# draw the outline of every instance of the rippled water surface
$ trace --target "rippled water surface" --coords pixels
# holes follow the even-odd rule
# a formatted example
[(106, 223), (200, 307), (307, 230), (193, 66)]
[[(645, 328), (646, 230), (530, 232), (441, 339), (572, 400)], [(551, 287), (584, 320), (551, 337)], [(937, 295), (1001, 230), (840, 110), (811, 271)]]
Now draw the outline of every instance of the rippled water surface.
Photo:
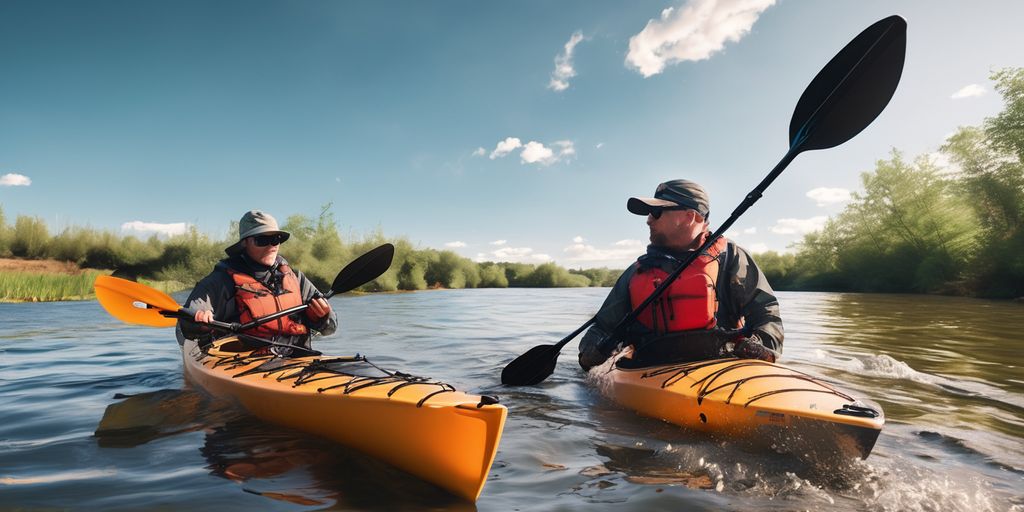
[(362, 353), (381, 366), (445, 380), (462, 390), (499, 396), (511, 412), (491, 476), (477, 504), (469, 504), (346, 447), (261, 422), (186, 385), (181, 374), (181, 356), (171, 330), (124, 325), (105, 314), (96, 302), (0, 305), (0, 508), (263, 510), (357, 509), (517, 510), (924, 510), (945, 511), (1024, 510), (1024, 304), (942, 297), (808, 293), (780, 293), (787, 333), (783, 364), (823, 378), (884, 408), (888, 421), (870, 458), (839, 469), (820, 470), (784, 456), (752, 453), (619, 408), (601, 396), (575, 363), (575, 344), (565, 349), (554, 376), (535, 388), (505, 388), (498, 383), (503, 364), (536, 344), (553, 343), (591, 317), (608, 289), (509, 289), (440, 291), (339, 297), (332, 301), (341, 318), (342, 332), (316, 342), (316, 348), (333, 355)]

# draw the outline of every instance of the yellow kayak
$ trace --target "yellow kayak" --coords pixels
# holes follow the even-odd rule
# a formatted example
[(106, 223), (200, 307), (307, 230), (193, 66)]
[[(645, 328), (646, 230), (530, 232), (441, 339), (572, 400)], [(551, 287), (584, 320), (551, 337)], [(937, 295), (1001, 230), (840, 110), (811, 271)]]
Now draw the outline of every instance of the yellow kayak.
[(755, 360), (725, 359), (672, 364), (649, 367), (631, 367), (632, 360), (625, 356), (603, 374), (597, 376), (606, 394), (614, 401), (641, 414), (751, 447), (792, 454), (818, 462), (831, 462), (846, 458), (867, 458), (884, 424), (884, 415), (879, 407), (867, 405), (844, 392), (811, 376), (776, 364)]
[(311, 433), (359, 450), (470, 501), (475, 501), (481, 492), (497, 450), (507, 412), (493, 397), (469, 395), (438, 381), (380, 369), (362, 357), (305, 357), (283, 358), (254, 354), (233, 336), (201, 348), (193, 341), (187, 341), (182, 348), (185, 373), (190, 380), (213, 395), (233, 399), (255, 416), (269, 422)]

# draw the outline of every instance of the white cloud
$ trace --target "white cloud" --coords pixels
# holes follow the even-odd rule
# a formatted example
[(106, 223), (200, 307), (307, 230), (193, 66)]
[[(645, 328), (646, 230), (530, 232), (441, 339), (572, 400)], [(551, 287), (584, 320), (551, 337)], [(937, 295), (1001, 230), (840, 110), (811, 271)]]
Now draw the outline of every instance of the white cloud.
[(737, 239), (744, 235), (752, 235), (757, 233), (757, 227), (752, 227), (750, 228), (746, 228), (741, 231), (734, 230), (730, 230), (725, 233), (726, 238)]
[(8, 173), (0, 177), (0, 186), (27, 186), (31, 185), (31, 179), (28, 177), (21, 174), (13, 173)]
[[(538, 164), (544, 166), (549, 166), (557, 162), (571, 160), (576, 154), (574, 142), (570, 140), (560, 140), (552, 142), (549, 147), (539, 141), (530, 141), (523, 146), (521, 139), (514, 137), (508, 137), (498, 143), (490, 155), (490, 160), (501, 158), (522, 147), (520, 154), (522, 164)], [(473, 154), (482, 154), (479, 149)]]
[(502, 246), (507, 244), (507, 240), (501, 239), (490, 242), (490, 245), (498, 246)]
[(766, 244), (762, 243), (755, 243), (745, 248), (749, 252), (755, 254), (767, 252), (770, 250)]
[(843, 188), (834, 188), (820, 187), (811, 190), (806, 193), (806, 197), (813, 199), (819, 207), (835, 204), (845, 203), (851, 201), (851, 192)]
[(774, 4), (776, 0), (692, 0), (680, 9), (670, 7), (662, 11), (660, 19), (649, 21), (643, 30), (630, 39), (626, 64), (636, 69), (646, 78), (662, 72), (666, 65), (684, 61), (698, 61), (703, 60), (722, 50), (726, 42), (737, 42), (748, 33), (763, 11)]
[(638, 240), (619, 240), (607, 248), (600, 248), (584, 243), (583, 237), (575, 237), (572, 244), (564, 248), (563, 252), (567, 254), (567, 261), (575, 263), (585, 262), (592, 266), (602, 266), (625, 267), (639, 256), (645, 252), (645, 242)]
[(572, 60), (575, 46), (584, 39), (581, 31), (576, 31), (564, 46), (564, 52), (557, 55), (554, 60), (555, 64), (548, 87), (555, 91), (563, 91), (569, 87), (569, 79), (576, 76)]
[(476, 259), (479, 262), (486, 261), (505, 262), (528, 263), (545, 263), (553, 260), (549, 255), (541, 253), (535, 253), (532, 248), (523, 247), (519, 248), (509, 247), (502, 247), (488, 253), (478, 253)]
[(522, 146), (521, 139), (514, 137), (508, 137), (497, 144), (495, 150), (490, 154), (489, 158), (493, 160), (497, 158), (500, 158), (505, 156), (516, 149)]
[(466, 247), (467, 244), (461, 241), (454, 241), (452, 242), (448, 242), (444, 244), (445, 247), (454, 248), (461, 248)]
[(482, 147), (478, 147), (474, 152), (473, 150), (472, 156), (482, 156), (486, 155), (486, 150)]
[(627, 239), (626, 239), (615, 242), (613, 245), (620, 247), (645, 247), (646, 242), (639, 240)]
[(542, 143), (535, 141), (528, 142), (521, 153), (521, 162), (529, 164), (537, 164), (545, 166), (549, 166), (558, 162), (570, 160), (575, 156), (576, 152), (573, 141), (560, 140), (552, 143), (552, 148), (547, 147)]
[(776, 220), (776, 225), (769, 229), (772, 233), (786, 235), (800, 234), (801, 235), (822, 229), (825, 225), (828, 218), (825, 216), (816, 216), (808, 219), (784, 218)]
[(601, 142), (595, 145), (596, 150), (597, 149), (601, 149), (604, 145), (605, 143), (603, 142)]
[(188, 224), (183, 222), (177, 223), (156, 223), (140, 221), (130, 221), (122, 224), (120, 229), (124, 232), (134, 232), (142, 234), (148, 234), (150, 233), (165, 236), (171, 236), (185, 234), (188, 230)]
[(535, 141), (530, 141), (525, 146), (520, 156), (523, 163), (539, 163), (542, 165), (549, 165), (555, 162), (556, 160), (553, 150), (544, 146), (543, 144)]
[(951, 99), (959, 99), (982, 96), (987, 92), (985, 88), (977, 84), (970, 84), (960, 89), (951, 95)]

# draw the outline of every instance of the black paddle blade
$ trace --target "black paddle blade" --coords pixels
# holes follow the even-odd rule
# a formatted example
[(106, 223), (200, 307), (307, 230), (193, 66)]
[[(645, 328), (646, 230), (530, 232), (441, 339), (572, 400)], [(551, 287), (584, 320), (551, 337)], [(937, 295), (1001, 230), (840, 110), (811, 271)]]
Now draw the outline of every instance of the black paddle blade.
[(906, 50), (906, 20), (895, 15), (879, 21), (867, 28), (848, 44), (821, 70), (803, 93), (795, 109), (789, 131), (791, 150), (804, 151), (830, 148), (846, 142), (867, 127), (884, 109), (892, 97), (901, 78)]
[(339, 294), (352, 290), (377, 278), (390, 268), (394, 256), (395, 248), (390, 242), (377, 247), (357, 258), (343, 268), (336, 277), (331, 287), (331, 291), (335, 294)]
[(540, 345), (534, 347), (508, 364), (503, 370), (501, 376), (501, 382), (506, 385), (521, 386), (535, 385), (543, 381), (553, 373), (561, 347), (557, 345)]

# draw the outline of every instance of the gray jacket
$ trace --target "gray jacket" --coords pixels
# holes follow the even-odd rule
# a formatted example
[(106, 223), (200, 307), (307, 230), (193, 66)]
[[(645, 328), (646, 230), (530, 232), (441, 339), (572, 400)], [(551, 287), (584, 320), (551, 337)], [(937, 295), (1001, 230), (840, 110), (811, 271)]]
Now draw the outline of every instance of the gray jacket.
[[(721, 326), (735, 326), (742, 318), (746, 330), (757, 333), (765, 347), (775, 352), (776, 357), (781, 356), (784, 333), (778, 301), (766, 278), (746, 251), (729, 240), (725, 249), (719, 256), (719, 274), (716, 284), (716, 292), (719, 303), (716, 322)], [(585, 370), (606, 361), (608, 355), (598, 349), (598, 345), (632, 309), (628, 284), (642, 262), (637, 261), (621, 275), (596, 315), (596, 323), (586, 333), (580, 343), (579, 363)], [(664, 248), (650, 245), (646, 256), (640, 258), (646, 263), (654, 262), (667, 273), (671, 273), (686, 254), (674, 254)], [(652, 334), (637, 321), (628, 331), (640, 337)], [(626, 343), (618, 340), (612, 343)]]
[[(214, 320), (231, 323), (240, 321), (240, 315), (235, 296), (235, 283), (227, 269), (232, 269), (249, 275), (268, 286), (280, 281), (282, 274), (278, 269), (279, 265), (288, 263), (279, 255), (274, 266), (269, 267), (253, 262), (242, 253), (220, 261), (211, 273), (201, 280), (192, 291), (185, 304), (185, 308), (214, 311)], [(176, 332), (179, 343), (183, 343), (184, 339), (192, 339), (206, 342), (219, 335), (200, 324), (186, 320), (179, 320)], [(324, 335), (333, 334), (337, 328), (337, 315), (333, 309), (326, 317), (315, 323), (303, 312), (296, 315), (304, 325)], [(295, 268), (291, 268), (299, 282), (303, 302), (307, 302), (319, 292), (306, 276)], [(306, 335), (303, 339), (279, 340), (286, 343), (308, 347), (310, 338)]]

